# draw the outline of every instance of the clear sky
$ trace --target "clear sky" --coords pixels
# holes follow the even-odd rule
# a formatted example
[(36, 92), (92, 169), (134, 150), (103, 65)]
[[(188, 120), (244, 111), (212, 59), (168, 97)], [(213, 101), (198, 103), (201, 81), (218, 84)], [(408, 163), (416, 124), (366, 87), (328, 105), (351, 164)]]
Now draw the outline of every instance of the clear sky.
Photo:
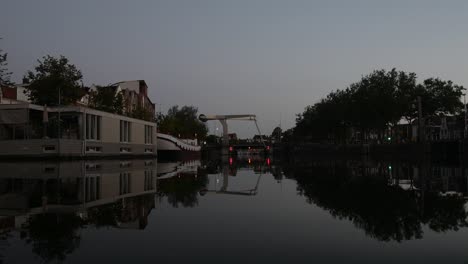
[[(396, 0), (389, 1), (367, 0), (358, 1), (266, 0), (170, 0), (163, 1), (93, 0), (68, 1), (57, 0), (2, 0), (0, 20), (0, 45), (9, 55), (9, 69), (14, 72), (13, 81), (20, 81), (26, 71), (32, 69), (38, 59), (45, 55), (64, 55), (83, 72), (85, 84), (108, 84), (123, 80), (145, 79), (150, 87), (150, 97), (164, 113), (172, 105), (195, 105), (202, 114), (257, 114), (263, 133), (270, 134), (281, 118), (283, 130), (295, 124), (295, 115), (333, 90), (343, 88), (375, 69), (385, 68), (416, 72), (420, 78), (437, 77), (453, 80), (456, 84), (468, 86), (468, 1)], [(232, 122), (231, 129), (243, 137), (255, 134), (255, 125), (243, 122)], [(216, 127), (215, 123), (208, 125), (213, 131)]]

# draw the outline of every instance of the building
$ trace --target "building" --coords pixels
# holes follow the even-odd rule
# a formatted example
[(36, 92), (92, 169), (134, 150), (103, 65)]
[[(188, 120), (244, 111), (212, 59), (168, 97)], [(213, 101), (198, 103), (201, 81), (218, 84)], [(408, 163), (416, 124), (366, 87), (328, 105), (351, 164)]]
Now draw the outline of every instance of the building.
[(15, 85), (5, 86), (1, 86), (0, 93), (0, 104), (16, 104), (20, 103), (29, 102), (29, 100), (26, 94), (25, 95), (25, 90), (28, 84), (17, 84)]
[[(129, 114), (133, 112), (139, 108), (149, 111), (153, 117), (155, 114), (155, 105), (148, 96), (148, 86), (144, 80), (135, 80), (133, 81), (123, 81), (119, 82), (106, 86), (105, 86), (100, 89), (112, 89), (112, 93), (116, 96), (121, 93), (124, 99), (124, 106), (123, 113)], [(89, 106), (90, 100), (90, 94), (97, 91), (97, 87), (94, 85), (86, 89), (85, 87), (86, 93), (81, 99), (78, 103), (85, 106)]]
[(103, 156), (125, 156), (144, 155), (151, 156), (156, 155), (156, 123), (132, 118), (96, 110), (81, 106), (47, 107), (26, 103), (20, 104), (0, 104), (0, 157), (80, 157)]
[(268, 142), (269, 141), (269, 137), (264, 135), (254, 135), (253, 140), (253, 142), (260, 143), (264, 142)]
[(125, 106), (124, 112), (130, 113), (134, 111), (139, 107), (140, 107), (151, 112), (154, 117), (155, 111), (155, 104), (149, 99), (148, 94), (148, 86), (144, 80), (135, 80), (133, 81), (124, 81), (116, 83), (111, 85), (111, 87), (115, 87), (116, 93), (121, 92), (125, 100)]
[(236, 133), (230, 133), (228, 134), (229, 142), (237, 142), (238, 138)]

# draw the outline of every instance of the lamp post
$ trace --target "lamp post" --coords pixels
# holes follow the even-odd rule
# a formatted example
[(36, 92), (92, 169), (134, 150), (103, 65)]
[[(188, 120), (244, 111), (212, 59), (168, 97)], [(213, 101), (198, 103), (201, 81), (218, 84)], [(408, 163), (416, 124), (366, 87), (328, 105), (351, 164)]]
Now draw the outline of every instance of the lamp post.
[(466, 139), (468, 135), (468, 126), (467, 128), (468, 122), (467, 107), (466, 100), (466, 96), (467, 95), (463, 94), (464, 98), (464, 112), (465, 110), (464, 117), (464, 134), (463, 138)]
[(58, 133), (57, 137), (58, 143), (58, 154), (60, 157), (60, 152), (61, 152), (60, 148), (61, 130), (61, 96), (61, 88), (59, 84), (58, 89)]
[(425, 135), (424, 130), (424, 123), (422, 111), (422, 101), (420, 96), (417, 97), (418, 109), (418, 141), (423, 143)]

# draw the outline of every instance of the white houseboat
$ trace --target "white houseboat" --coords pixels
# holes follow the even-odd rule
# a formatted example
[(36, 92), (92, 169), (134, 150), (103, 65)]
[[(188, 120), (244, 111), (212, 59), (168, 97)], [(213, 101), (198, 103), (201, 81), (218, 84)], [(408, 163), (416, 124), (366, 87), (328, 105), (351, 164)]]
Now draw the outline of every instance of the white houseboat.
[(198, 145), (198, 141), (195, 139), (180, 139), (167, 134), (157, 132), (157, 150), (159, 158), (168, 159), (178, 159), (183, 158), (181, 159), (190, 158), (188, 159), (199, 157), (201, 152), (201, 146)]
[(87, 158), (91, 157), (152, 156), (157, 156), (156, 123), (132, 118), (96, 110), (82, 106), (47, 107), (26, 103), (0, 104), (0, 158), (35, 157)]

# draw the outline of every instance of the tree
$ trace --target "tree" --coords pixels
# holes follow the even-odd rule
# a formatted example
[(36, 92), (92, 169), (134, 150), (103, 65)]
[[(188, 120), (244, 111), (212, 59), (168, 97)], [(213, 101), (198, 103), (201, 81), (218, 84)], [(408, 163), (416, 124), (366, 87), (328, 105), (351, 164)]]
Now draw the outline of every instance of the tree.
[(67, 256), (72, 254), (75, 250), (79, 248), (81, 240), (81, 236), (79, 231), (86, 223), (78, 216), (74, 214), (66, 214), (46, 213), (31, 216), (28, 220), (28, 227), (23, 238), (28, 243), (32, 244), (32, 251), (40, 257), (45, 262), (64, 262)]
[(206, 143), (208, 144), (215, 145), (219, 144), (219, 143), (221, 140), (221, 138), (215, 135), (208, 135), (205, 139)]
[(277, 127), (272, 131), (271, 138), (277, 142), (280, 142), (281, 141), (282, 129), (279, 127)]
[(124, 105), (124, 101), (123, 96), (121, 92), (116, 93), (115, 87), (109, 86), (96, 86), (96, 90), (90, 93), (90, 100), (89, 106), (95, 109), (107, 112), (118, 114), (123, 114)]
[(11, 72), (8, 71), (7, 65), (7, 53), (4, 53), (2, 49), (0, 49), (0, 85), (7, 85), (11, 84), (10, 81)]
[(141, 105), (137, 105), (136, 107), (130, 114), (131, 117), (143, 120), (150, 121), (154, 121), (155, 119), (155, 117), (151, 111), (147, 108), (142, 107)]
[(465, 89), (463, 86), (455, 85), (450, 81), (444, 81), (437, 78), (431, 78), (424, 80), (423, 84), (421, 84), (419, 88), (421, 91), (423, 112), (425, 116), (432, 116), (438, 114), (454, 114), (458, 112), (463, 108), (463, 104), (460, 99)]
[(60, 94), (60, 100), (62, 105), (67, 105), (75, 103), (77, 101), (83, 96), (84, 92), (80, 84), (82, 77), (81, 71), (77, 69), (75, 65), (69, 63), (69, 60), (63, 56), (56, 58), (49, 55), (44, 57), (42, 61), (38, 60), (39, 65), (36, 66), (34, 71), (28, 71), (26, 77), (30, 81), (30, 85), (26, 88), (26, 93), (30, 100), (34, 104), (55, 106), (59, 104), (59, 92)]
[(443, 81), (437, 78), (425, 79), (422, 84), (416, 84), (416, 74), (401, 72), (392, 69), (391, 71), (379, 70), (362, 77), (360, 81), (352, 84), (346, 89), (332, 92), (315, 104), (306, 107), (303, 113), (298, 115), (294, 132), (294, 138), (298, 138), (304, 141), (324, 141), (336, 143), (345, 143), (349, 140), (366, 140), (372, 135), (382, 140), (383, 136), (394, 128), (403, 118), (411, 123), (416, 119), (418, 114), (416, 105), (419, 96), (421, 97), (423, 117), (429, 118), (439, 114), (458, 114), (463, 106), (460, 100), (464, 88), (449, 81)]
[(160, 116), (157, 118), (159, 131), (163, 133), (167, 133), (185, 138), (194, 138), (203, 139), (207, 136), (208, 130), (205, 124), (198, 120), (197, 114), (199, 110), (195, 107), (191, 106), (184, 106), (180, 108), (176, 105), (170, 108), (166, 116)]

